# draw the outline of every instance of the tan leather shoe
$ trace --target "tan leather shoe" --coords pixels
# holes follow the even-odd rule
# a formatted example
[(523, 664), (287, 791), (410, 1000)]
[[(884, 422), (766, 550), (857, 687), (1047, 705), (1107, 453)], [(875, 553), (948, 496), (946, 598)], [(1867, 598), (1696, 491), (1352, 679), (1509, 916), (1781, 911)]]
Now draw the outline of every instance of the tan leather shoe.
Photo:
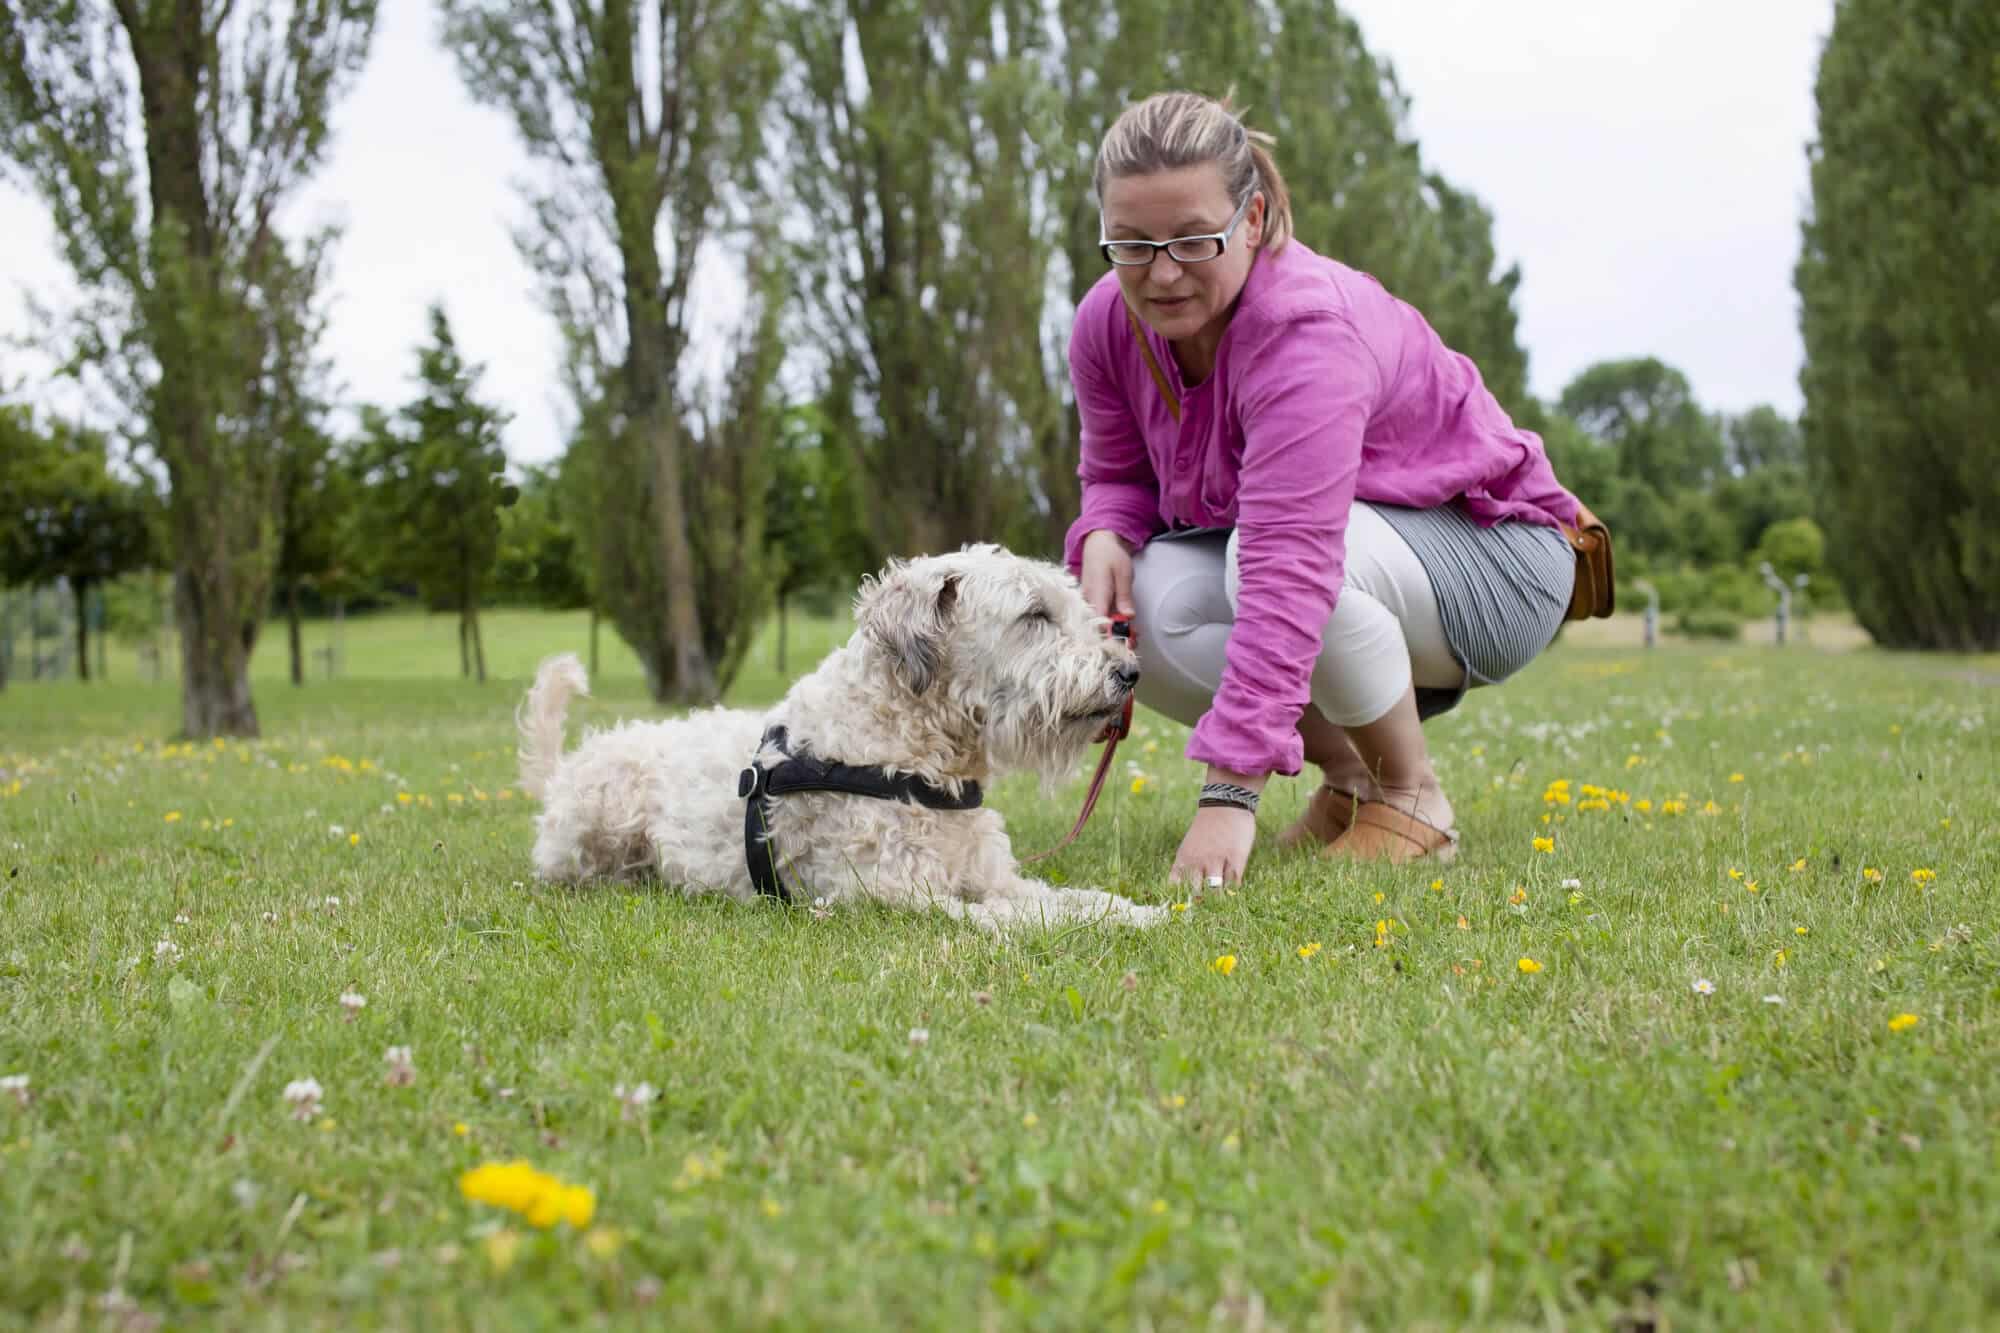
[(1361, 802), (1355, 809), (1351, 826), (1324, 848), (1320, 855), (1366, 861), (1385, 861), (1393, 866), (1428, 857), (1447, 864), (1458, 854), (1458, 835), (1453, 831), (1443, 830), (1383, 802)]
[(1355, 809), (1361, 800), (1353, 793), (1323, 784), (1313, 792), (1303, 813), (1278, 836), (1277, 844), (1280, 850), (1290, 850), (1301, 845), (1324, 846), (1331, 843), (1347, 832), (1353, 822)]

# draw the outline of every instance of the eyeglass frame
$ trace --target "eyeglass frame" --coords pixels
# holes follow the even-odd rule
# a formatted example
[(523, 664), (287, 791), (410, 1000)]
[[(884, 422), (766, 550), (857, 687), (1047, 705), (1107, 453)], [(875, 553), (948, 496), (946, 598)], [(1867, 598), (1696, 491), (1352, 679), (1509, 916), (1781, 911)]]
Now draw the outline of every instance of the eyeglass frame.
[[(1249, 204), (1258, 196), (1261, 186), (1255, 183), (1221, 232), (1174, 237), (1162, 242), (1139, 239), (1121, 239), (1114, 241), (1105, 236), (1101, 225), (1099, 249), (1106, 262), (1115, 267), (1150, 267), (1157, 259), (1160, 252), (1166, 250), (1175, 263), (1184, 265), (1213, 262), (1226, 254), (1231, 236), (1246, 215)], [(1190, 241), (1213, 241), (1219, 243), (1216, 253), (1201, 259), (1182, 259), (1172, 254), (1170, 247)], [(1112, 257), (1111, 248), (1115, 246), (1149, 246), (1152, 252), (1142, 261), (1120, 261)]]

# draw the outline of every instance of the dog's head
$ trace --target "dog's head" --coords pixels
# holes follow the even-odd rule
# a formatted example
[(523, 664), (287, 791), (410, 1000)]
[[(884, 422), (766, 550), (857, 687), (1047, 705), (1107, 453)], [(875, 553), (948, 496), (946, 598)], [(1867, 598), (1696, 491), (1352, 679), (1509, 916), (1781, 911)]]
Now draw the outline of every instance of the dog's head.
[(1073, 578), (1057, 565), (1018, 557), (995, 545), (977, 545), (953, 554), (892, 563), (875, 579), (865, 582), (855, 609), (862, 636), (914, 709), (933, 717), (941, 734), (971, 740), (994, 770), (1033, 770), (1052, 783), (1070, 775), (1078, 753), (1120, 714), (1138, 679), (1137, 657), (1125, 643), (1104, 633), (1105, 621), (1092, 615)]

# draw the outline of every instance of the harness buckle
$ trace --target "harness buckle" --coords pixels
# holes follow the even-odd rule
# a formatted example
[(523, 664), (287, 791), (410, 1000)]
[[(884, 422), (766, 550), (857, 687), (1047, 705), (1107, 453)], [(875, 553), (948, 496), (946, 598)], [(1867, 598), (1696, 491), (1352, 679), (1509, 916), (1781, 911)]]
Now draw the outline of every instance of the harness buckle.
[(738, 791), (738, 798), (747, 800), (761, 793), (765, 778), (765, 771), (754, 764), (743, 769), (739, 774)]

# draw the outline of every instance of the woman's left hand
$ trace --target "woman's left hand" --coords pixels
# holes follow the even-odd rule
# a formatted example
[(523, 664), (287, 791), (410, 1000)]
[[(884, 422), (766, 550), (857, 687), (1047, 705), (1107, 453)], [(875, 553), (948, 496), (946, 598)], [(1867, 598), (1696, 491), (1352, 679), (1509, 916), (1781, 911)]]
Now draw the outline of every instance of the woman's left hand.
[(1170, 883), (1192, 884), (1199, 888), (1213, 888), (1218, 877), (1224, 885), (1241, 882), (1256, 836), (1256, 816), (1248, 810), (1229, 806), (1211, 806), (1199, 809), (1178, 850), (1170, 876)]

